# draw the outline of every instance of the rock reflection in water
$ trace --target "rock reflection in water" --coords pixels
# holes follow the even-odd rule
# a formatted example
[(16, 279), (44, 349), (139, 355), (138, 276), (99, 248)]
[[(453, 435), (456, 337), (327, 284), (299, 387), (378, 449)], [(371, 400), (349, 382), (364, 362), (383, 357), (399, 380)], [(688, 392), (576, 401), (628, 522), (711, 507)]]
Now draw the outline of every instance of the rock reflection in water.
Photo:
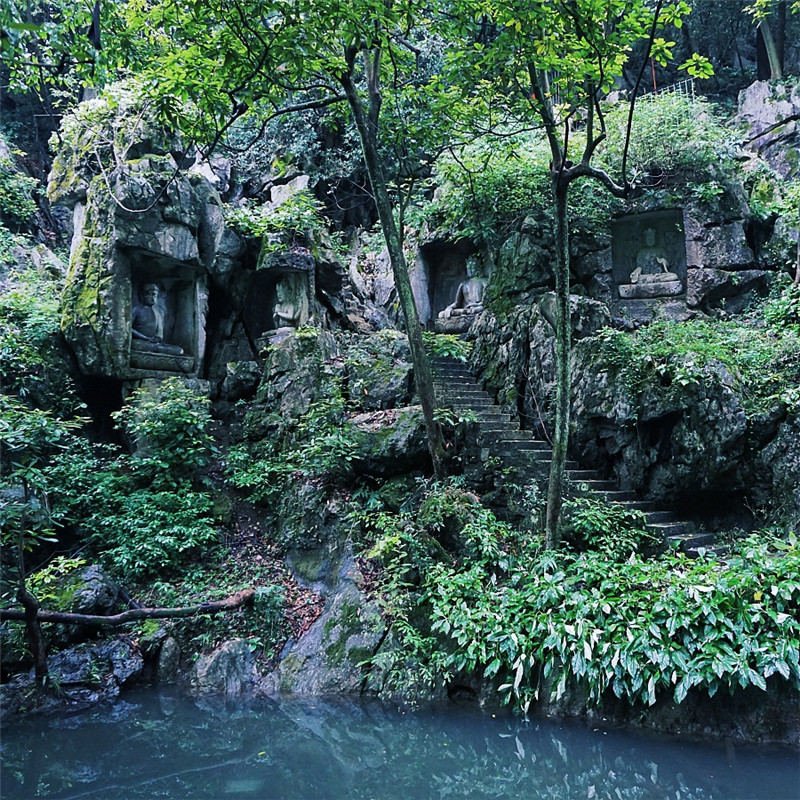
[(492, 717), (471, 709), (444, 707), (404, 713), (386, 705), (343, 700), (297, 700), (236, 708), (194, 703), (176, 696), (151, 693), (102, 709), (62, 718), (31, 718), (4, 724), (2, 754), (2, 798), (174, 798), (323, 798), (359, 800), (369, 798), (574, 798), (626, 800), (764, 799), (800, 798), (797, 756), (784, 750), (743, 749), (596, 730), (546, 721), (527, 723), (512, 717)]

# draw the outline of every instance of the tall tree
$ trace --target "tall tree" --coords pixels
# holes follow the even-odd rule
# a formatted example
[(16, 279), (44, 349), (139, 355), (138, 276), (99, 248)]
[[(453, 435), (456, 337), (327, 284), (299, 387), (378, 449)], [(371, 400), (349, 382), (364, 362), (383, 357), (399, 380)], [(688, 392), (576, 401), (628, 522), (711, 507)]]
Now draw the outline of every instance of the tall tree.
[(265, 120), (283, 114), (345, 102), (354, 119), (406, 326), (435, 475), (443, 475), (443, 438), (434, 414), (435, 402), (430, 365), (423, 344), (422, 331), (403, 250), (402, 229), (396, 220), (384, 158), (387, 133), (383, 125), (386, 84), (396, 102), (413, 79), (418, 52), (410, 40), (418, 9), (413, 2), (376, 2), (361, 0), (345, 4), (332, 0), (294, 0), (287, 2), (252, 0), (230, 0), (179, 5), (169, 0), (133, 0), (128, 9), (128, 25), (137, 43), (146, 38), (147, 47), (134, 54), (154, 87), (153, 98), (165, 116), (193, 134), (197, 140), (214, 143), (222, 139), (233, 122), (248, 113)]
[[(513, 108), (520, 118), (530, 120), (544, 130), (552, 155), (550, 178), (555, 222), (556, 354), (555, 428), (553, 434), (553, 454), (547, 493), (546, 542), (551, 549), (560, 545), (560, 522), (570, 414), (570, 336), (569, 291), (570, 277), (568, 200), (570, 186), (579, 179), (590, 178), (618, 197), (628, 196), (632, 186), (627, 174), (627, 144), (620, 175), (613, 177), (592, 161), (606, 135), (602, 98), (614, 87), (637, 44), (646, 43), (638, 74), (637, 89), (650, 58), (664, 64), (671, 56), (672, 43), (658, 35), (667, 25), (678, 26), (691, 9), (683, 0), (673, 3), (643, 0), (510, 0), (499, 5), (488, 0), (454, 0), (451, 9), (464, 45), (459, 59), (471, 63), (472, 72), (461, 69), (461, 74), (491, 78), (498, 96), (517, 98)], [(709, 73), (707, 60), (694, 55), (682, 66), (695, 76)], [(633, 105), (631, 101), (628, 135), (633, 121)], [(481, 36), (477, 36), (475, 20), (479, 21)]]
[[(412, 84), (419, 52), (411, 40), (412, 28), (421, 12), (413, 0), (403, 2), (360, 0), (346, 4), (335, 0), (214, 0), (182, 4), (169, 0), (133, 0), (123, 5), (106, 0), (111, 30), (102, 38), (102, 51), (94, 45), (105, 18), (98, 4), (94, 16), (63, 0), (54, 27), (67, 32), (87, 50), (74, 63), (81, 66), (91, 55), (99, 76), (133, 70), (150, 96), (152, 110), (159, 118), (187, 134), (187, 138), (210, 149), (224, 139), (231, 126), (248, 114), (263, 123), (277, 116), (346, 102), (355, 123), (405, 322), (435, 475), (443, 475), (443, 438), (434, 414), (435, 402), (431, 372), (403, 250), (402, 229), (395, 216), (384, 157), (388, 140), (398, 138), (396, 128), (389, 136), (383, 123), (386, 85), (397, 103)], [(40, 15), (27, 21), (24, 4), (13, 0), (9, 12), (2, 15), (3, 57), (19, 59), (21, 52), (30, 54), (18, 76), (34, 86), (46, 67), (57, 62), (55, 49), (46, 58), (41, 52), (49, 23)], [(62, 48), (62, 56), (68, 59), (69, 48)]]

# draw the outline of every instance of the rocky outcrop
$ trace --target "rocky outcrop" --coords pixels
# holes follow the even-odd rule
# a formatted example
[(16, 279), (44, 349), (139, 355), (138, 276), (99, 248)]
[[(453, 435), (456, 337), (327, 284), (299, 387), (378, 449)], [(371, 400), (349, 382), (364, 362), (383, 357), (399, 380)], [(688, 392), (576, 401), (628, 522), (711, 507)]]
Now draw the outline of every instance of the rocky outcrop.
[(189, 676), (189, 682), (193, 692), (200, 695), (211, 694), (231, 698), (241, 696), (251, 690), (255, 680), (254, 659), (248, 644), (240, 639), (225, 642), (209, 654), (204, 654), (199, 657)]
[[(542, 426), (555, 380), (555, 347), (554, 343), (555, 307), (555, 295), (549, 293), (542, 296), (537, 304), (529, 307), (517, 307), (504, 319), (490, 313), (484, 313), (473, 331), (475, 342), (472, 359), (472, 368), (490, 390), (496, 392), (499, 403), (517, 411), (527, 426), (535, 429)], [(603, 303), (573, 294), (570, 301), (571, 338), (573, 342), (592, 335), (612, 322), (609, 311)]]
[[(592, 468), (619, 482), (620, 487), (669, 505), (684, 505), (692, 512), (697, 504), (709, 506), (701, 512), (722, 519), (730, 511), (729, 524), (744, 524), (749, 517), (743, 503), (772, 511), (776, 517), (796, 525), (800, 517), (800, 459), (797, 421), (780, 402), (770, 411), (756, 413), (744, 403), (749, 389), (718, 360), (694, 358), (690, 351), (660, 376), (653, 366), (648, 382), (632, 385), (619, 376), (624, 363), (604, 359), (596, 342), (590, 337), (610, 320), (603, 304), (572, 297), (572, 407), (570, 437), (571, 454), (583, 467)], [(517, 309), (504, 321), (488, 313), (483, 316), (472, 364), (486, 385), (532, 431), (550, 431), (554, 388), (554, 338), (548, 318), (548, 297), (532, 308)], [(727, 498), (710, 505), (702, 501), (703, 497)]]
[(284, 652), (279, 667), (261, 684), (261, 690), (268, 694), (288, 693), (302, 695), (359, 694), (369, 674), (368, 660), (375, 654), (385, 635), (387, 623), (382, 617), (375, 602), (367, 598), (362, 587), (363, 580), (348, 548), (343, 555), (335, 581), (327, 598), (323, 612), (306, 634)]
[(792, 178), (800, 175), (800, 93), (800, 84), (774, 83), (767, 81), (757, 81), (741, 91), (738, 100), (739, 108), (734, 123), (748, 128), (749, 132), (745, 146), (755, 152), (784, 178)]

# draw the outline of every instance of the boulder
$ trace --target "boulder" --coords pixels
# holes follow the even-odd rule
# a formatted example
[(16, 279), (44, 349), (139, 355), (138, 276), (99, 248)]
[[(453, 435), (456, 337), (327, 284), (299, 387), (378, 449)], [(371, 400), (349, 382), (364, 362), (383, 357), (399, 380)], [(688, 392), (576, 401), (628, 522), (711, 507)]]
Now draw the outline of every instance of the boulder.
[(800, 175), (800, 120), (800, 85), (757, 81), (740, 91), (738, 99), (738, 113), (733, 125), (747, 126), (749, 130), (746, 146), (757, 153), (784, 178), (791, 179)]
[(369, 674), (368, 660), (374, 655), (385, 635), (386, 625), (375, 602), (368, 599), (361, 587), (362, 578), (349, 550), (342, 560), (334, 588), (328, 597), (322, 614), (300, 640), (290, 644), (284, 652), (279, 667), (262, 682), (261, 689), (268, 694), (288, 693), (301, 695), (358, 694)]
[(341, 365), (338, 342), (331, 333), (315, 330), (300, 331), (289, 331), (285, 337), (268, 348), (263, 369), (263, 374), (256, 398), (257, 402), (263, 402), (271, 409), (278, 411), (285, 417), (296, 418), (307, 412), (311, 404), (318, 396), (321, 386), (335, 375), (340, 374)]
[(767, 273), (761, 270), (752, 270), (730, 271), (713, 268), (689, 268), (687, 272), (687, 282), (686, 303), (691, 308), (700, 308), (706, 311), (722, 307), (729, 313), (737, 313), (743, 310), (756, 294), (763, 294), (767, 287)]
[(229, 698), (241, 696), (250, 690), (255, 680), (254, 659), (247, 642), (240, 639), (225, 641), (210, 654), (200, 656), (192, 669), (189, 680), (192, 691), (201, 695), (210, 694), (223, 695)]
[(697, 216), (687, 212), (684, 217), (686, 225), (686, 257), (687, 269), (700, 269), (709, 268), (729, 271), (738, 270), (750, 270), (756, 266), (755, 256), (747, 240), (742, 219), (722, 224), (709, 224)]
[(781, 423), (774, 438), (759, 453), (757, 459), (757, 469), (766, 471), (772, 478), (772, 484), (769, 496), (773, 512), (786, 523), (788, 528), (796, 530), (800, 527), (800, 418), (794, 416)]
[(168, 684), (172, 684), (177, 682), (179, 678), (181, 651), (180, 647), (176, 639), (172, 637), (167, 637), (164, 640), (159, 651), (157, 663), (157, 678), (159, 683)]
[(133, 684), (141, 675), (143, 667), (143, 658), (138, 646), (125, 637), (121, 637), (93, 644), (83, 644), (57, 653), (49, 658), (49, 669), (52, 680), (63, 688), (74, 686), (94, 686), (105, 698), (112, 698), (117, 696), (121, 687)]
[(410, 406), (403, 408), (357, 414), (349, 419), (358, 434), (358, 454), (353, 465), (356, 471), (367, 476), (380, 476), (385, 478), (415, 470), (428, 470), (430, 461), (425, 426), (420, 406)]
[(383, 330), (369, 336), (351, 336), (346, 339), (345, 361), (348, 378), (348, 390), (351, 402), (354, 406), (368, 411), (405, 406), (410, 402), (413, 394), (413, 373), (410, 350), (406, 335), (394, 330)]

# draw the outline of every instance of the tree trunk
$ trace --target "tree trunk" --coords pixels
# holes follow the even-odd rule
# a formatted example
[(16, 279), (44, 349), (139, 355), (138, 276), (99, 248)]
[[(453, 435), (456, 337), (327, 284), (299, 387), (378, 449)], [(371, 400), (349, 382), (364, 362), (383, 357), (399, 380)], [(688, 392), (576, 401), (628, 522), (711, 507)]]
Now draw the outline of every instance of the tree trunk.
[(17, 592), (17, 599), (22, 605), (24, 609), (23, 615), (25, 623), (26, 635), (30, 649), (34, 659), (34, 666), (36, 682), (42, 688), (47, 689), (49, 678), (45, 646), (38, 615), (40, 606), (38, 601), (27, 589), (24, 582), (24, 578), (20, 578), (20, 582)]
[(548, 486), (546, 520), (546, 548), (557, 549), (561, 541), (561, 511), (563, 496), (564, 473), (568, 443), (571, 386), (569, 365), (571, 325), (569, 310), (569, 235), (567, 209), (567, 195), (569, 183), (563, 174), (554, 174), (553, 179), (556, 231), (556, 331), (556, 414), (551, 467)]
[(347, 74), (340, 78), (358, 131), (366, 167), (389, 255), (400, 304), (405, 320), (414, 370), (416, 386), (422, 409), (431, 459), (435, 476), (441, 479), (444, 475), (444, 445), (441, 429), (434, 417), (436, 407), (431, 367), (424, 347), (422, 332), (400, 237), (394, 215), (378, 150), (377, 131), (370, 123), (351, 76)]
[[(24, 535), (27, 525), (27, 512), (23, 511), (21, 518), (17, 546), (17, 556), (18, 584), (16, 596), (24, 610), (23, 615), (27, 640), (33, 658), (36, 682), (41, 689), (47, 689), (49, 685), (49, 677), (45, 645), (39, 621), (37, 617), (40, 605), (36, 597), (27, 589), (24, 553)], [(23, 479), (23, 487), (26, 509), (31, 501), (31, 494), (27, 480)]]
[[(781, 58), (768, 20), (764, 19), (759, 23), (758, 32), (760, 42), (763, 46), (769, 72), (768, 78), (775, 81), (782, 80), (782, 67)], [(760, 64), (759, 67), (758, 76), (760, 80), (766, 72)]]

